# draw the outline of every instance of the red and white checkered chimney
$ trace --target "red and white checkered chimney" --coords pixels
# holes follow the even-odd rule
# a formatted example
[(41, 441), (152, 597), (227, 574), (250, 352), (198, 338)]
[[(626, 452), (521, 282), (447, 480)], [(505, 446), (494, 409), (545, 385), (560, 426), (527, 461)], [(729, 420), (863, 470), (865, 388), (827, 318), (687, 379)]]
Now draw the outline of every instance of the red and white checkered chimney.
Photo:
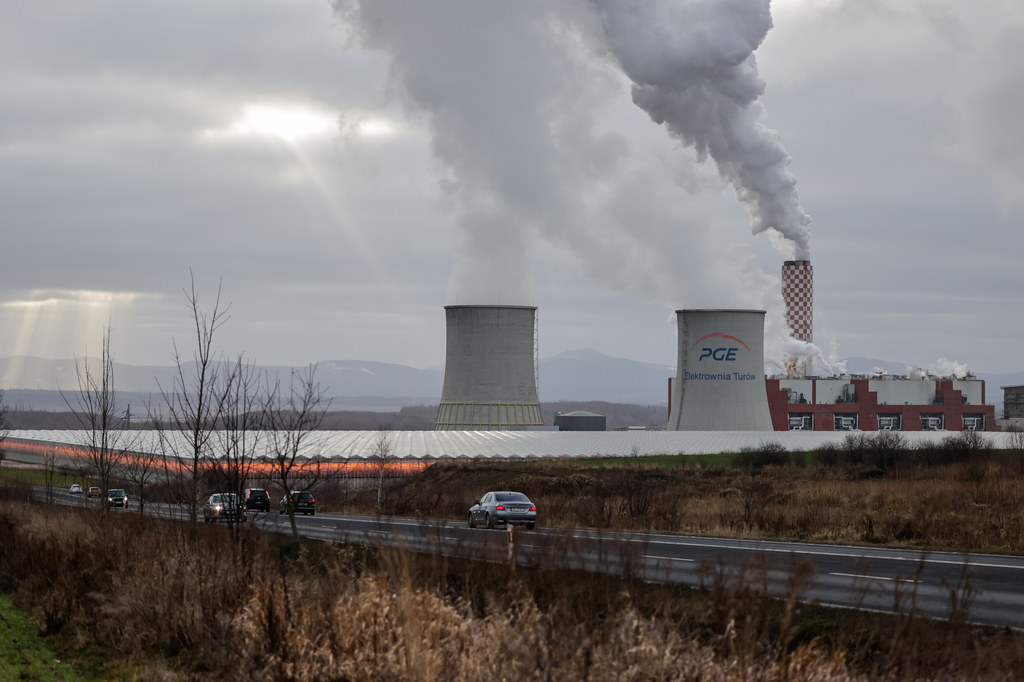
[[(785, 309), (785, 321), (791, 338), (809, 343), (813, 342), (813, 269), (809, 260), (792, 260), (784, 262), (782, 269), (782, 292)], [(810, 357), (791, 365), (791, 370), (796, 369), (803, 375), (811, 374)]]

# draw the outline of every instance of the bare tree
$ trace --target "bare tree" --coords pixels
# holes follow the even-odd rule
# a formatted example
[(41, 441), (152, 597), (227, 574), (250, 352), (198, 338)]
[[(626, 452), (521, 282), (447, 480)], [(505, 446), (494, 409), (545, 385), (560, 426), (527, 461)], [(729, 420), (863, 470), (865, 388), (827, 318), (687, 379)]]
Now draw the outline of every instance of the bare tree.
[(382, 510), (385, 502), (385, 480), (388, 470), (394, 460), (390, 425), (381, 425), (378, 430), (373, 446), (373, 451), (370, 459), (374, 467), (377, 478), (377, 504), (378, 510)]
[(78, 388), (70, 396), (60, 389), (61, 395), (83, 433), (81, 446), (86, 450), (87, 468), (97, 478), (102, 491), (108, 490), (114, 473), (125, 461), (127, 451), (132, 448), (134, 439), (119, 416), (114, 376), (114, 358), (111, 346), (112, 331), (109, 323), (104, 331), (98, 369), (87, 357), (75, 360)]
[(8, 418), (8, 405), (5, 399), (4, 392), (0, 389), (0, 464), (2, 464), (5, 454), (3, 447), (4, 443), (10, 432)]
[[(248, 482), (261, 440), (263, 421), (267, 413), (266, 404), (267, 394), (263, 389), (263, 374), (257, 370), (256, 366), (239, 355), (235, 362), (221, 373), (217, 395), (220, 428), (216, 432), (216, 470), (227, 491), (235, 493), (244, 505), (243, 492)], [(234, 518), (228, 515), (229, 528), (235, 531)]]
[[(310, 490), (319, 480), (320, 467), (310, 467), (303, 464), (319, 461), (322, 454), (322, 441), (313, 434), (321, 427), (330, 403), (316, 379), (317, 364), (311, 364), (302, 372), (292, 371), (286, 396), (281, 395), (280, 381), (276, 381), (269, 390), (268, 409), (266, 422), (269, 441), (267, 446), (272, 462), (272, 479), (282, 490), (287, 503), (286, 508), (293, 536), (299, 537), (295, 519), (295, 509), (290, 494), (293, 489)], [(302, 486), (297, 485), (301, 478)]]
[(51, 447), (46, 450), (43, 455), (44, 485), (46, 503), (50, 504), (54, 503), (55, 499), (54, 485), (57, 469), (55, 449)]
[[(128, 452), (125, 457), (124, 467), (127, 479), (132, 483), (137, 493), (138, 503), (138, 513), (141, 515), (145, 513), (145, 505), (147, 497), (147, 489), (157, 477), (161, 470), (158, 458), (152, 453)], [(125, 427), (130, 430), (132, 413), (129, 405), (125, 412)], [(152, 411), (147, 404), (147, 413), (152, 416)], [(150, 421), (154, 423), (157, 421), (150, 416)]]
[(205, 467), (213, 460), (211, 439), (218, 422), (220, 405), (216, 395), (218, 363), (213, 350), (214, 335), (227, 320), (229, 306), (221, 308), (221, 287), (219, 283), (212, 310), (206, 311), (201, 307), (194, 274), (190, 271), (190, 288), (185, 290), (186, 304), (192, 317), (195, 345), (192, 363), (187, 363), (174, 342), (174, 357), (177, 371), (168, 390), (161, 386), (160, 390), (167, 409), (167, 423), (160, 421), (157, 426), (165, 456), (165, 463), (169, 481), (176, 483), (178, 501), (187, 505), (189, 519), (193, 526), (197, 525), (198, 505), (202, 493), (201, 482)]

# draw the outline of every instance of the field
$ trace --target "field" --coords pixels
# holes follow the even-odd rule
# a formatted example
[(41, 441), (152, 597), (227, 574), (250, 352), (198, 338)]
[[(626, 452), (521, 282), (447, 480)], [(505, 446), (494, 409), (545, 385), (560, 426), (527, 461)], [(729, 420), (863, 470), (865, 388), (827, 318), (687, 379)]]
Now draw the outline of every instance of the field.
[[(943, 622), (817, 607), (797, 600), (802, 575), (793, 575), (793, 597), (778, 602), (759, 595), (755, 566), (746, 584), (722, 584), (706, 591), (580, 574), (462, 561), (303, 541), (246, 530), (234, 537), (222, 527), (189, 526), (126, 514), (25, 504), (27, 480), (0, 488), (0, 591), (31, 616), (51, 647), (85, 679), (422, 680), (442, 679), (739, 680), (1016, 679), (1024, 659), (1024, 637), (1018, 632), (976, 627), (962, 620)], [(840, 450), (821, 453), (780, 453), (770, 446), (712, 462), (668, 457), (655, 460), (437, 464), (415, 478), (386, 481), (383, 513), (461, 520), (473, 496), (494, 488), (523, 489), (537, 502), (546, 525), (652, 529), (673, 532), (1021, 553), (1024, 480), (1019, 453), (994, 453), (976, 445), (929, 452), (886, 453), (852, 443)], [(374, 482), (321, 482), (317, 500), (326, 511), (378, 513)]]

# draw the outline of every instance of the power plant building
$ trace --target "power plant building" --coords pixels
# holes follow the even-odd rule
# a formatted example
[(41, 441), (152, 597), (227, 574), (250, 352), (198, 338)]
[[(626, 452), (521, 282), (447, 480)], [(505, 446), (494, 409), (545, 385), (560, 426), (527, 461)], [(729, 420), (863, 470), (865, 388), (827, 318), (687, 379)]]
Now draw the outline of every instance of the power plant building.
[(771, 431), (772, 425), (765, 385), (763, 339), (765, 310), (698, 310), (677, 310), (678, 338), (677, 376), (672, 385), (668, 431)]
[(972, 378), (891, 376), (855, 376), (849, 377), (813, 378), (772, 377), (765, 380), (774, 430), (823, 431), (959, 431), (964, 430), (999, 431), (995, 418), (995, 406), (985, 403), (985, 381)]
[(446, 361), (442, 394), (435, 422), (435, 430), (520, 430), (543, 424), (537, 390), (536, 307), (488, 305), (446, 305)]
[(586, 411), (573, 411), (555, 414), (554, 423), (558, 428), (559, 431), (606, 431), (607, 427), (607, 416)]

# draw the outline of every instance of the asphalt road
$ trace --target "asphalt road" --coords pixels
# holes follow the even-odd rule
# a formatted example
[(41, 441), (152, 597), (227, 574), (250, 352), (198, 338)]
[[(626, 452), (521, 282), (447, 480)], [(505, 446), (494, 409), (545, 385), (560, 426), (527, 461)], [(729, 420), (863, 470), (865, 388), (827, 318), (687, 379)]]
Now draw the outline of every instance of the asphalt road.
[[(548, 528), (507, 530), (469, 529), (465, 523), (317, 513), (313, 516), (295, 516), (301, 536), (328, 541), (390, 547), (527, 566), (585, 570), (707, 588), (717, 585), (780, 598), (794, 597), (827, 605), (961, 620), (988, 625), (1024, 628), (1024, 557), (748, 540)], [(269, 531), (291, 533), (287, 517), (274, 512), (249, 517), (251, 522)], [(179, 506), (147, 504), (147, 511), (168, 518), (187, 519), (187, 512)], [(56, 503), (84, 505), (103, 502), (54, 490)]]

